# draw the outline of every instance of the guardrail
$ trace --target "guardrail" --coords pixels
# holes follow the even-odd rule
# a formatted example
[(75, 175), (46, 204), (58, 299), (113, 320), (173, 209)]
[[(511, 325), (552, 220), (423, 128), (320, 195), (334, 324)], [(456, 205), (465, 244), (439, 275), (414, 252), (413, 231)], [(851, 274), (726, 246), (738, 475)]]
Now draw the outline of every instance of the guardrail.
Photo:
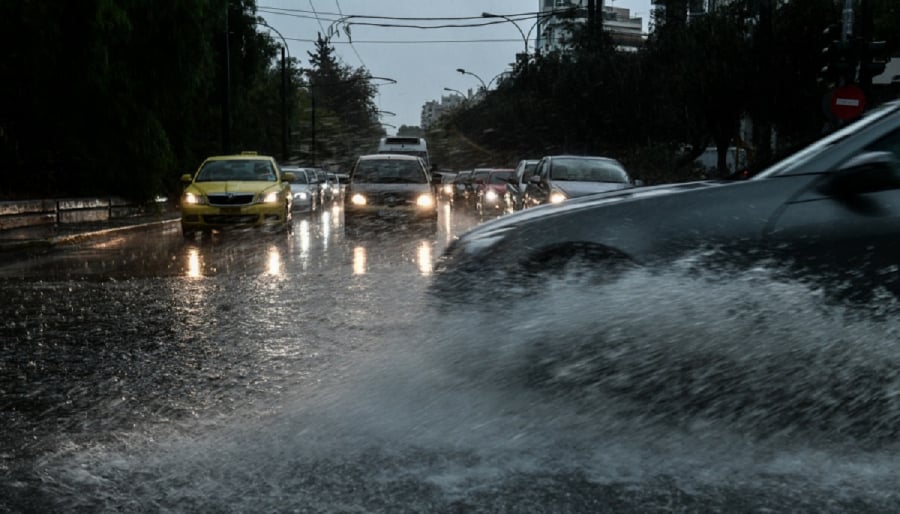
[(0, 201), (0, 230), (5, 230), (39, 225), (90, 222), (96, 221), (100, 222), (144, 214), (155, 205), (139, 204), (114, 197), (106, 198), (43, 199), (16, 201)]

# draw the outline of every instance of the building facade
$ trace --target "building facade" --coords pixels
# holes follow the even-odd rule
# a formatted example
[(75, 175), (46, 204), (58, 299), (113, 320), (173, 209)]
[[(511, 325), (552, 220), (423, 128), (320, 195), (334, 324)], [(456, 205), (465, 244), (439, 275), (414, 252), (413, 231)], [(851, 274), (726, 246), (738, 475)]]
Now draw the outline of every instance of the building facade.
[(629, 9), (603, 5), (603, 0), (539, 0), (539, 9), (536, 47), (539, 52), (544, 53), (556, 51), (566, 51), (570, 46), (573, 25), (583, 24), (588, 21), (589, 9), (593, 3), (602, 19), (603, 29), (611, 35), (615, 43), (623, 50), (636, 49), (642, 45), (645, 35), (643, 31), (643, 19), (639, 17), (632, 17)]
[(445, 114), (452, 109), (458, 107), (465, 100), (461, 95), (454, 94), (452, 95), (446, 95), (442, 96), (440, 101), (434, 100), (429, 101), (422, 105), (420, 120), (420, 126), (423, 130), (427, 130), (431, 127)]

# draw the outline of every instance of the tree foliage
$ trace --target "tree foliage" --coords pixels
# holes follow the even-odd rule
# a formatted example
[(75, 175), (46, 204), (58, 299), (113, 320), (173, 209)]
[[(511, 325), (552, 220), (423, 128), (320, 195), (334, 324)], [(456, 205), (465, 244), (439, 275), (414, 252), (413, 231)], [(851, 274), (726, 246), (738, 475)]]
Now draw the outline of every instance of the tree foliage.
[[(296, 158), (309, 133), (306, 124), (312, 99), (296, 59), (281, 60), (281, 40), (276, 41), (256, 12), (256, 0), (181, 0), (173, 3), (150, 0), (31, 0), (0, 2), (0, 41), (5, 51), (0, 61), (0, 172), (0, 200), (50, 196), (119, 195), (142, 201), (160, 193), (175, 197), (180, 190), (179, 175), (193, 170), (208, 155), (250, 150), (283, 158), (283, 143), (289, 139), (289, 152)], [(321, 99), (343, 115), (341, 105), (361, 106), (362, 113), (342, 117), (342, 133), (353, 133), (353, 123), (371, 129), (373, 91), (366, 73), (338, 67), (337, 74), (349, 73), (356, 83), (343, 97)]]
[[(449, 116), (434, 136), (455, 134), (506, 163), (553, 153), (586, 153), (611, 155), (625, 162), (635, 173), (650, 181), (666, 181), (697, 177), (691, 163), (710, 145), (719, 149), (718, 175), (726, 175), (725, 151), (734, 146), (746, 148), (755, 170), (761, 168), (790, 148), (819, 136), (828, 120), (821, 104), (829, 86), (819, 80), (824, 27), (840, 21), (840, 7), (832, 0), (777, 1), (773, 0), (738, 0), (705, 16), (688, 19), (671, 11), (665, 18), (656, 20), (657, 28), (637, 52), (621, 52), (605, 33), (591, 22), (572, 27), (571, 50), (544, 55), (517, 66), (512, 75), (481, 101), (473, 103)], [(895, 48), (899, 19), (894, 1), (869, 0), (874, 37), (887, 40), (890, 48)], [(457, 162), (458, 167), (469, 167), (475, 163)], [(752, 127), (752, 136), (740, 136)], [(671, 1), (668, 7), (682, 5)], [(477, 160), (479, 155), (464, 155)]]

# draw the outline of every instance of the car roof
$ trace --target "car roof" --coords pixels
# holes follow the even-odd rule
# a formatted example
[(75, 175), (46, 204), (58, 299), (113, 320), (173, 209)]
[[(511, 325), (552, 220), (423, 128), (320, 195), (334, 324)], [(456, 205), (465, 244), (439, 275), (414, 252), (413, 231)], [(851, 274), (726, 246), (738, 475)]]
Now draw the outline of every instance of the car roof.
[(254, 160), (269, 161), (274, 161), (274, 158), (271, 156), (252, 154), (232, 154), (230, 155), (222, 155), (210, 156), (206, 158), (206, 161), (213, 161), (236, 160), (246, 160), (250, 161)]
[(407, 160), (418, 161), (421, 159), (417, 156), (402, 154), (395, 154), (386, 153), (382, 154), (371, 154), (359, 156), (358, 160)]

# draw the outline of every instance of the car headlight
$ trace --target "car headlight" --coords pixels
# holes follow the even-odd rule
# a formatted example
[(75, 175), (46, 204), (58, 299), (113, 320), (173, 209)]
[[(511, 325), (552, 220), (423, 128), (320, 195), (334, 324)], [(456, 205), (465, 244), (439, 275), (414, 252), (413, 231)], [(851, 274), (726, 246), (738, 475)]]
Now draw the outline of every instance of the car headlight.
[(205, 196), (190, 192), (186, 192), (183, 196), (183, 204), (188, 205), (203, 205), (207, 203)]
[(357, 193), (351, 197), (351, 203), (355, 205), (362, 206), (366, 205), (367, 204), (367, 200), (365, 196), (361, 194)]
[(309, 195), (305, 192), (297, 192), (293, 195), (295, 199), (303, 201), (307, 200), (308, 196)]
[(434, 206), (434, 200), (431, 194), (423, 194), (418, 196), (416, 200), (416, 205), (421, 208), (430, 208)]
[(275, 203), (279, 202), (281, 195), (278, 191), (271, 192), (262, 194), (262, 203)]
[(559, 191), (552, 191), (549, 196), (550, 203), (559, 203), (563, 202), (567, 200), (567, 196), (563, 193)]
[(486, 200), (490, 202), (494, 202), (498, 200), (499, 197), (497, 193), (493, 190), (487, 190), (484, 196)]
[(453, 186), (449, 184), (445, 185), (444, 184), (443, 189), (444, 193), (449, 194), (453, 192)]

